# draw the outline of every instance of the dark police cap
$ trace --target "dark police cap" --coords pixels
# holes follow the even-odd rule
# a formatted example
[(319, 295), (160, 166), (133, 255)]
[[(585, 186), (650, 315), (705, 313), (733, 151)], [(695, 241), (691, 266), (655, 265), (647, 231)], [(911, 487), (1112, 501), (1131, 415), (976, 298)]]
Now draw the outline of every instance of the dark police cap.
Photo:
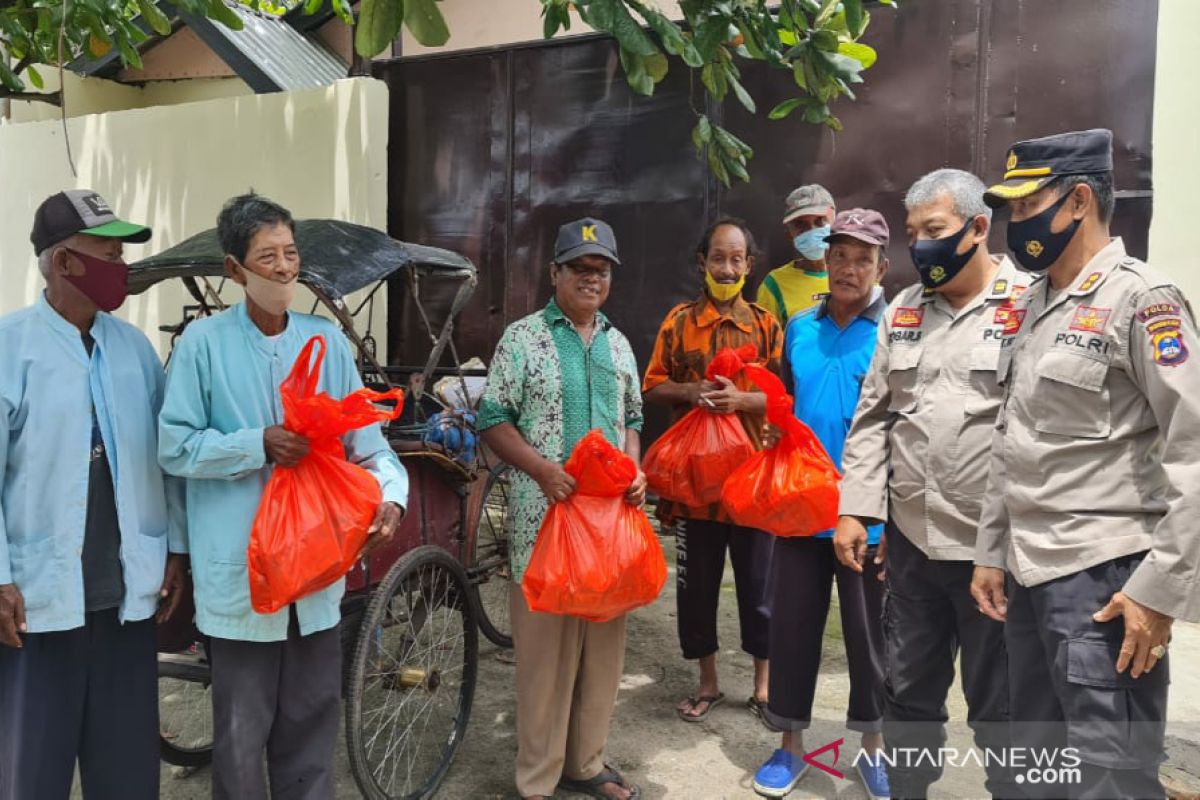
[(617, 245), (614, 233), (608, 223), (589, 217), (564, 224), (559, 229), (556, 240), (553, 259), (556, 264), (564, 264), (585, 255), (597, 255), (608, 259), (615, 264), (620, 264), (617, 253)]
[(1112, 132), (1106, 128), (1064, 133), (1018, 142), (1011, 147), (1008, 153), (1004, 180), (988, 189), (984, 195), (985, 203), (994, 208), (1002, 206), (1006, 201), (1023, 198), (1036, 192), (1056, 177), (1111, 172), (1113, 168), (1112, 151)]

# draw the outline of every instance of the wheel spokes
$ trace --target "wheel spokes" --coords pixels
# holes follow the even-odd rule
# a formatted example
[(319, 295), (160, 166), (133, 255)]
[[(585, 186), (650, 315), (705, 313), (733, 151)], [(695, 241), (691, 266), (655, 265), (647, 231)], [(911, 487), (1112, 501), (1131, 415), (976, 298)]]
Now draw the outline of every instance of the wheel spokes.
[(427, 733), (444, 726), (452, 730), (450, 742), (456, 737), (468, 655), (464, 599), (451, 574), (436, 564), (423, 565), (407, 577), (388, 602), (379, 625), (362, 635), (369, 637), (368, 668), (363, 676), (361, 723), (362, 747), (369, 771), (377, 786), (389, 796), (404, 797), (421, 791), (437, 771), (444, 757), (444, 748), (426, 745)]

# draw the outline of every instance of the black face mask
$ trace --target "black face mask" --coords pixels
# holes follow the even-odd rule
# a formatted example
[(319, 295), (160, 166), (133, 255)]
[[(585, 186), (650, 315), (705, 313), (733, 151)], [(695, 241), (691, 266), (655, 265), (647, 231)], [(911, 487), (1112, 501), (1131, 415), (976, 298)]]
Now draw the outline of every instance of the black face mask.
[(1055, 233), (1051, 231), (1051, 224), (1056, 214), (1073, 194), (1069, 190), (1056, 202), (1039, 214), (1019, 222), (1009, 221), (1007, 228), (1007, 244), (1019, 264), (1031, 272), (1044, 272), (1059, 258), (1075, 234), (1081, 221), (1075, 219), (1062, 231)]
[(978, 242), (962, 255), (956, 252), (958, 245), (971, 228), (974, 220), (970, 219), (956, 234), (940, 239), (919, 240), (910, 245), (910, 255), (923, 285), (928, 288), (936, 288), (952, 280), (966, 265), (974, 255), (978, 248)]

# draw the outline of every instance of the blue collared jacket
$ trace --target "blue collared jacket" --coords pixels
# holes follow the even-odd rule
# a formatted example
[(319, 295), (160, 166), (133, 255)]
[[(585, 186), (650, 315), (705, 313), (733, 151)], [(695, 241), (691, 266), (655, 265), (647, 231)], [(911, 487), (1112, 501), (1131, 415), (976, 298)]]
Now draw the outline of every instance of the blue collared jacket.
[[(161, 413), (159, 459), (166, 472), (187, 479), (188, 536), (199, 629), (214, 637), (249, 641), (279, 641), (287, 638), (288, 608), (268, 616), (254, 612), (250, 603), (247, 552), (253, 521), (273, 467), (266, 462), (263, 440), (264, 429), (284, 422), (279, 388), (306, 342), (315, 334), (324, 335), (328, 348), (317, 389), (339, 399), (363, 386), (345, 336), (333, 323), (320, 317), (289, 312), (285, 333), (274, 339), (265, 336), (250, 319), (243, 303), (219, 314), (190, 324), (177, 344), (168, 368), (166, 396)], [(407, 505), (408, 475), (376, 425), (353, 431), (343, 437), (348, 459), (364, 467), (380, 481), (384, 500)], [(329, 588), (300, 599), (295, 605), (302, 636), (337, 625), (345, 582), (340, 580)]]
[(42, 296), (34, 306), (0, 317), (0, 584), (15, 583), (24, 598), (28, 631), (35, 633), (75, 629), (86, 622), (82, 562), (88, 492), (93, 403), (114, 479), (125, 595), (118, 614), (123, 622), (147, 619), (155, 612), (163, 577), (169, 538), (172, 551), (185, 551), (185, 519), (181, 482), (165, 480), (157, 461), (157, 416), (163, 396), (164, 374), (157, 354), (143, 333), (131, 325), (103, 312), (97, 314), (90, 332), (96, 343), (90, 358), (77, 328), (56, 312)]

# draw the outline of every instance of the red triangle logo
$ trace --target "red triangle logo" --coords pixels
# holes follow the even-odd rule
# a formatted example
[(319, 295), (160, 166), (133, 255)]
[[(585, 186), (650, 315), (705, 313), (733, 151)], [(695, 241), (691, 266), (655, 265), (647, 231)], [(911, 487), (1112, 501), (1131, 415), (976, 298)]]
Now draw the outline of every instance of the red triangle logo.
[[(844, 779), (844, 774), (836, 769), (835, 770), (840, 754), (840, 747), (844, 742), (844, 737), (828, 744), (816, 750), (803, 754), (803, 761), (811, 766), (816, 767), (839, 779)], [(831, 750), (833, 751), (833, 756), (831, 764), (822, 763), (817, 757)]]

